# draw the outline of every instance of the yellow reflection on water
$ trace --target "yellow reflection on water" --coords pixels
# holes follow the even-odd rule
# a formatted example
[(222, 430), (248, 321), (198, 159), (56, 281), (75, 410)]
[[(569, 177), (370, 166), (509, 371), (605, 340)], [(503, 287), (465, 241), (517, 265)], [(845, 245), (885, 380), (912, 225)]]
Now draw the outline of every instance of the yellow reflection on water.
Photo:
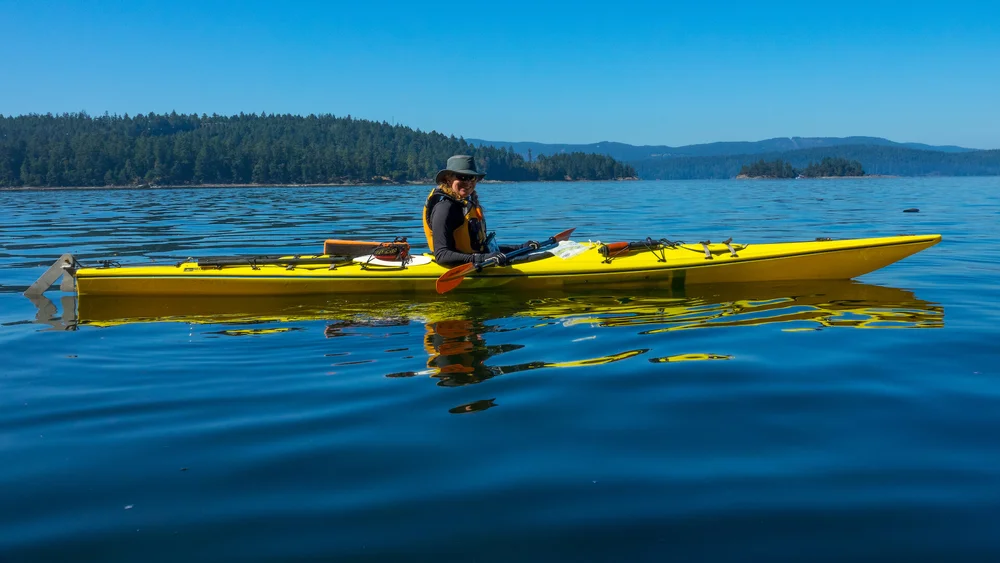
[(916, 298), (909, 290), (845, 281), (816, 283), (759, 286), (746, 284), (706, 286), (697, 293), (688, 292), (684, 297), (667, 297), (647, 294), (624, 297), (605, 296), (577, 302), (576, 312), (567, 311), (565, 300), (535, 300), (531, 310), (532, 316), (543, 315), (560, 318), (568, 325), (585, 324), (602, 327), (639, 326), (657, 325), (639, 334), (651, 334), (679, 330), (763, 325), (781, 323), (787, 331), (814, 330), (825, 327), (878, 328), (939, 328), (944, 326), (944, 310), (940, 305)]
[(728, 360), (734, 357), (730, 355), (724, 355), (699, 353), (697, 354), (680, 354), (669, 356), (653, 358), (649, 360), (652, 363), (664, 363), (690, 361), (717, 360)]
[[(165, 298), (80, 296), (63, 298), (62, 323), (102, 327), (147, 322), (222, 323), (259, 323), (324, 320), (347, 325), (398, 326), (414, 322), (451, 322), (459, 324), (441, 326), (442, 334), (469, 329), (466, 323), (513, 317), (525, 317), (572, 326), (585, 324), (598, 327), (649, 326), (648, 333), (687, 329), (750, 326), (781, 323), (789, 330), (848, 327), (857, 328), (940, 328), (944, 322), (943, 306), (918, 298), (909, 290), (847, 281), (829, 281), (781, 285), (735, 284), (706, 285), (680, 292), (628, 290), (576, 293), (460, 295), (352, 296), (240, 297), (169, 297)], [(35, 322), (46, 323), (55, 320), (56, 308), (46, 297), (33, 300), (40, 311)]]

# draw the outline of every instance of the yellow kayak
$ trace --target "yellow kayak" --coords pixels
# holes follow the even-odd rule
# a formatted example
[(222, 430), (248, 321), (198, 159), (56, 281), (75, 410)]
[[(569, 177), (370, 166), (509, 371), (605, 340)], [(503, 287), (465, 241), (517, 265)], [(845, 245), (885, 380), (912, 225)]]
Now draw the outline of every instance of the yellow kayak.
[[(808, 241), (752, 244), (703, 242), (694, 244), (666, 242), (643, 248), (636, 245), (622, 252), (609, 251), (609, 245), (591, 241), (584, 242), (560, 241), (557, 246), (540, 249), (505, 267), (490, 267), (468, 273), (453, 291), (535, 291), (607, 286), (620, 287), (670, 287), (675, 289), (698, 284), (851, 279), (889, 265), (940, 242), (941, 234), (926, 234), (838, 240), (820, 239)], [(450, 269), (438, 264), (427, 254), (409, 255), (399, 260), (383, 260), (376, 256), (349, 257), (324, 255), (269, 257), (265, 259), (239, 256), (228, 261), (190, 260), (158, 265), (122, 265), (111, 263), (81, 268), (69, 254), (62, 269), (76, 281), (72, 288), (80, 295), (192, 296), (235, 296), (384, 293), (435, 294), (435, 282)]]

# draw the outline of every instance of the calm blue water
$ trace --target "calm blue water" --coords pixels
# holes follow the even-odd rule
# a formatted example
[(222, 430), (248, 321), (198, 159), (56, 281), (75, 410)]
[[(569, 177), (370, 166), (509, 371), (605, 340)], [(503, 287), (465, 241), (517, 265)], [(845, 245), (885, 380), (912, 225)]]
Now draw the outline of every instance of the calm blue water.
[(709, 288), (675, 293), (602, 291), (584, 294), (430, 296), (418, 301), (390, 298), (83, 302), (54, 290), (35, 303), (20, 295), (63, 251), (86, 262), (110, 257), (125, 263), (243, 253), (318, 252), (324, 238), (390, 239), (398, 234), (422, 245), (418, 211), (429, 187), (0, 192), (0, 561), (440, 561), (444, 557), (472, 561), (946, 561), (1000, 559), (1000, 328), (1000, 253), (994, 237), (1000, 217), (1000, 178), (750, 181), (481, 185), (491, 226), (506, 243), (542, 238), (575, 226), (574, 240), (656, 239), (755, 242), (941, 232), (943, 243), (855, 282)]

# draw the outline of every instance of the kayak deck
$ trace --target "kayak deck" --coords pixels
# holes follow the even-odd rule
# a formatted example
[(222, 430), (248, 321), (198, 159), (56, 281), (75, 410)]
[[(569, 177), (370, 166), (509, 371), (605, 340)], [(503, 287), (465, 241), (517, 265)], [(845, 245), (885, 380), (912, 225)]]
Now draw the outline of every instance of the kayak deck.
[[(880, 269), (940, 242), (940, 234), (752, 244), (676, 244), (663, 248), (604, 257), (597, 242), (572, 243), (575, 254), (564, 257), (541, 251), (509, 267), (493, 267), (469, 274), (455, 291), (559, 289), (588, 286), (669, 286), (677, 289), (691, 284), (849, 279)], [(435, 280), (450, 269), (433, 262), (428, 255), (415, 255), (410, 263), (382, 263), (370, 258), (347, 260), (326, 255), (283, 257), (262, 263), (216, 265), (190, 260), (174, 264), (65, 268), (75, 279), (75, 289), (79, 295), (216, 295), (286, 295), (376, 293), (435, 293)]]

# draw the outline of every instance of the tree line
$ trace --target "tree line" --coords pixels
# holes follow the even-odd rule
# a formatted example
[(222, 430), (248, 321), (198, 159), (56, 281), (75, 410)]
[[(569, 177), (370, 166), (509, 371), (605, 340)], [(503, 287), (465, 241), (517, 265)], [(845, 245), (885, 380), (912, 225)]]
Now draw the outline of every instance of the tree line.
[(789, 163), (779, 159), (772, 162), (766, 162), (762, 159), (749, 165), (744, 165), (739, 172), (739, 176), (745, 176), (759, 178), (794, 178), (798, 175), (796, 170)]
[(472, 154), (488, 179), (506, 181), (563, 180), (604, 180), (636, 177), (635, 168), (604, 155), (577, 153), (541, 157), (529, 162), (509, 147), (474, 146), (463, 139), (434, 132), (422, 132), (402, 125), (330, 115), (243, 114), (229, 116), (186, 114), (91, 115), (77, 113), (0, 116), (0, 186), (56, 186), (250, 184), (316, 184), (429, 182), (453, 154)]
[(837, 157), (825, 157), (818, 163), (810, 162), (804, 169), (796, 169), (791, 163), (778, 159), (772, 162), (767, 162), (762, 159), (753, 163), (743, 165), (739, 172), (739, 176), (759, 178), (796, 178), (800, 176), (805, 177), (847, 177), (864, 176), (865, 172), (860, 162)]
[(808, 177), (849, 177), (864, 176), (865, 174), (862, 164), (856, 160), (849, 160), (845, 158), (833, 157), (825, 157), (818, 163), (811, 163), (799, 172), (801, 176)]

